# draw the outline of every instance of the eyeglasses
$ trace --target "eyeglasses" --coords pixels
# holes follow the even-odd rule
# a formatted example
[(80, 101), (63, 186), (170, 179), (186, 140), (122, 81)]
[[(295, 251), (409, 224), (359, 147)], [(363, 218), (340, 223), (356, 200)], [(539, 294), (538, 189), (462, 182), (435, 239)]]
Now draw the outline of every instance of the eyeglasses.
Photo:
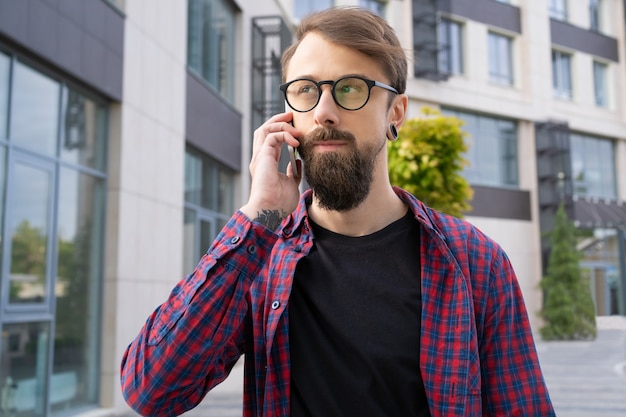
[(304, 78), (296, 79), (284, 84), (280, 85), (280, 89), (284, 94), (286, 102), (294, 111), (301, 112), (307, 112), (316, 107), (320, 100), (322, 92), (321, 86), (330, 84), (332, 97), (337, 105), (344, 109), (353, 111), (358, 110), (366, 105), (370, 97), (371, 89), (376, 86), (387, 90), (399, 95), (399, 93), (396, 89), (383, 83), (356, 76), (346, 76), (335, 81), (329, 80), (321, 81), (317, 82), (313, 80)]

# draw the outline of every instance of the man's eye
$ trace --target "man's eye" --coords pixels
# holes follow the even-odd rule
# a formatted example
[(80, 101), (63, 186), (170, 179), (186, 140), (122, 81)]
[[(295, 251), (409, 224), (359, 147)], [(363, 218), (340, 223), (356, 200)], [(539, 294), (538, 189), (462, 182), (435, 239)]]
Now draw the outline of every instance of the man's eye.
[(354, 95), (355, 94), (359, 94), (363, 91), (365, 87), (361, 81), (357, 79), (345, 79), (342, 83), (338, 85), (338, 93), (345, 95), (346, 94)]
[(299, 87), (298, 92), (298, 94), (311, 94), (316, 93), (316, 86), (311, 84), (307, 84)]

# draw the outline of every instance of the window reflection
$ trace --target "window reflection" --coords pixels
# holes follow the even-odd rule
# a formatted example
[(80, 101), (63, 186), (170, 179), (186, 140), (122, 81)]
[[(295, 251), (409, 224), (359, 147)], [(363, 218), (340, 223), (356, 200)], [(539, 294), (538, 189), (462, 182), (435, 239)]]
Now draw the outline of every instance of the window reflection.
[(185, 201), (219, 213), (230, 217), (234, 210), (234, 175), (233, 171), (223, 166), (216, 161), (195, 150), (188, 149), (185, 156)]
[(63, 159), (68, 162), (101, 170), (105, 169), (106, 157), (106, 109), (92, 100), (73, 90), (69, 90), (67, 96), (64, 112), (64, 130), (61, 141), (60, 152)]
[(55, 353), (53, 361), (53, 375), (66, 375), (61, 382), (69, 393), (63, 405), (52, 405), (53, 411), (70, 405), (75, 406), (91, 403), (97, 401), (97, 383), (99, 350), (94, 348), (97, 344), (98, 338), (99, 285), (101, 278), (101, 263), (105, 189), (103, 180), (68, 169), (62, 169), (60, 179), (57, 246), (58, 244), (58, 255), (57, 282), (55, 288), (56, 301), (55, 328)]
[(489, 50), (489, 73), (490, 81), (502, 84), (509, 85), (513, 84), (512, 53), (512, 39), (506, 36), (490, 32), (488, 36)]
[(605, 139), (578, 134), (573, 134), (570, 136), (571, 146), (571, 156), (572, 170), (576, 195), (583, 196), (606, 198), (616, 198), (617, 188), (615, 170), (614, 145), (612, 140)]
[(462, 46), (463, 32), (462, 24), (445, 18), (441, 18), (438, 27), (438, 42), (441, 49), (438, 54), (438, 68), (441, 73), (453, 75), (464, 73), (463, 64), (463, 48)]
[(577, 238), (577, 246), (581, 255), (580, 265), (585, 278), (589, 281), (591, 288), (597, 315), (611, 315), (624, 314), (624, 310), (622, 296), (622, 287), (620, 265), (620, 249), (619, 240), (620, 236), (617, 230), (597, 228), (598, 229), (579, 230)]
[(470, 165), (464, 168), (463, 175), (470, 183), (478, 185), (509, 186), (518, 186), (519, 182), (517, 126), (514, 121), (484, 116), (453, 110), (442, 110), (444, 114), (457, 117), (464, 121), (463, 130), (469, 134), (468, 143), (468, 150), (465, 156)]
[(235, 85), (234, 72), (227, 70), (234, 67), (236, 40), (236, 6), (229, 0), (189, 0), (188, 5), (188, 64), (191, 69), (220, 92), (228, 100), (233, 101)]
[[(5, 324), (2, 328), (2, 335), (0, 355), (0, 393), (2, 393), (0, 404), (0, 415), (16, 417), (45, 417), (45, 406), (46, 378), (48, 358), (49, 325), (45, 323), (17, 323), (15, 324)], [(53, 402), (61, 398), (53, 388), (50, 393), (50, 401)], [(52, 381), (53, 387), (55, 382), (54, 377)]]
[(552, 65), (553, 87), (555, 97), (568, 100), (572, 99), (573, 94), (572, 77), (572, 57), (570, 54), (556, 50), (552, 50)]
[(10, 214), (11, 252), (9, 299), (11, 303), (41, 303), (45, 301), (47, 296), (48, 242), (50, 199), (52, 180), (50, 172), (33, 166), (20, 163), (15, 163), (13, 179), (14, 184), (10, 202), (11, 208)]
[(608, 107), (608, 65), (600, 62), (594, 61), (593, 64), (594, 84), (595, 100), (596, 105), (600, 107)]
[(11, 121), (11, 130), (10, 134), (11, 140), (20, 145), (47, 155), (55, 155), (58, 131), (60, 84), (29, 67), (16, 61), (12, 98)]

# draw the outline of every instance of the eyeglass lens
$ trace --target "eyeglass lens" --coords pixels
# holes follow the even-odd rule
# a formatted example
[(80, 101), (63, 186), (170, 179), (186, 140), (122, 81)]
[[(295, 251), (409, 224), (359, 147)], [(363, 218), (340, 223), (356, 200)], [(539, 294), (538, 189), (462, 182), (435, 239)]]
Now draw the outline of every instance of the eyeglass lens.
[[(368, 101), (370, 88), (364, 79), (349, 77), (338, 80), (333, 86), (332, 94), (337, 104), (348, 110), (355, 110), (361, 108)], [(315, 107), (318, 102), (321, 95), (321, 90), (315, 82), (311, 80), (296, 80), (290, 84), (286, 90), (286, 98), (288, 103), (294, 110), (301, 111), (308, 111)]]

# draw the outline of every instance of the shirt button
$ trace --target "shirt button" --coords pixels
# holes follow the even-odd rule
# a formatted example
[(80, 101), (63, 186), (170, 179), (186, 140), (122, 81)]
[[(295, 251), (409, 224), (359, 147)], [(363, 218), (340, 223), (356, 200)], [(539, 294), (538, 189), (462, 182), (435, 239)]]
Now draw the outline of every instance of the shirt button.
[(277, 310), (280, 306), (280, 303), (277, 299), (275, 302), (274, 300), (271, 306), (271, 307), (273, 310)]
[(235, 236), (233, 237), (232, 237), (230, 241), (233, 244), (237, 244), (235, 243), (239, 242), (240, 238), (239, 236)]
[(255, 245), (252, 245), (248, 246), (247, 250), (249, 254), (255, 254), (256, 252), (256, 247)]

